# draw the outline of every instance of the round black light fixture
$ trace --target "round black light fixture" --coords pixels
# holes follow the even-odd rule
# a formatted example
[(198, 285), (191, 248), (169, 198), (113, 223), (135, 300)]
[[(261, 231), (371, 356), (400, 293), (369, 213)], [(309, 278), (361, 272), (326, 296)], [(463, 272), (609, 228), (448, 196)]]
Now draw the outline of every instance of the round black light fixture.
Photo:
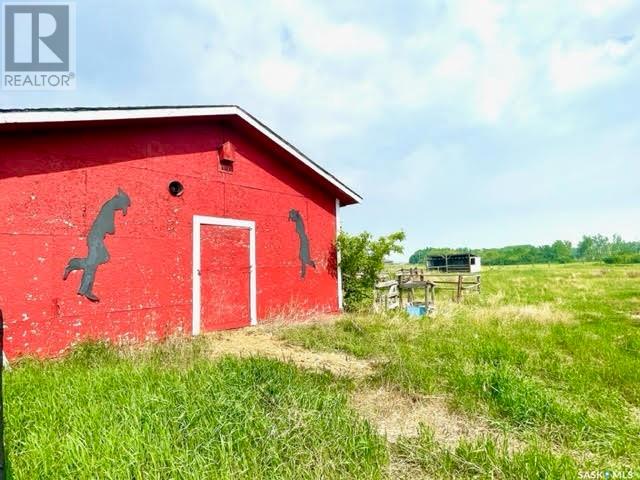
[(180, 182), (176, 180), (170, 182), (168, 187), (169, 191), (169, 192), (172, 196), (177, 197), (181, 196), (184, 190), (184, 187), (181, 182)]

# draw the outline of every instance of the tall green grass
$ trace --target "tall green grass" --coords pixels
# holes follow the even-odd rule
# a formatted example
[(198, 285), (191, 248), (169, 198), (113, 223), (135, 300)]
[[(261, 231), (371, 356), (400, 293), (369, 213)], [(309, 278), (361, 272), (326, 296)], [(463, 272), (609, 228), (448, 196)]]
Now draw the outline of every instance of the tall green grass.
[[(357, 384), (325, 374), (302, 371), (289, 364), (260, 358), (210, 360), (203, 340), (169, 343), (138, 351), (117, 349), (101, 343), (81, 344), (65, 358), (52, 361), (22, 360), (4, 377), (7, 454), (14, 478), (200, 479), (209, 478), (382, 478), (402, 464), (411, 478), (576, 478), (580, 471), (640, 471), (640, 267), (572, 264), (556, 266), (522, 266), (484, 269), (482, 295), (470, 295), (459, 305), (451, 303), (446, 294), (439, 295), (437, 315), (423, 319), (402, 315), (348, 315), (334, 323), (286, 327), (279, 333), (289, 341), (315, 349), (335, 350), (381, 361), (374, 376)], [(426, 424), (417, 438), (401, 437), (395, 444), (386, 444), (347, 402), (350, 390), (381, 385), (416, 393), (446, 395), (453, 409), (479, 417), (504, 434), (504, 443), (494, 437), (469, 438), (454, 445), (439, 444)]]
[[(582, 265), (501, 267), (484, 270), (482, 295), (469, 295), (461, 305), (451, 304), (445, 295), (438, 299), (439, 311), (435, 316), (421, 319), (404, 315), (357, 315), (346, 317), (334, 324), (294, 327), (283, 333), (289, 340), (314, 349), (338, 349), (360, 357), (385, 358), (386, 362), (373, 382), (391, 384), (411, 392), (448, 394), (452, 408), (483, 416), (522, 439), (527, 447), (524, 453), (508, 455), (485, 443), (481, 448), (488, 456), (522, 462), (526, 459), (539, 467), (539, 472), (556, 472), (558, 465), (570, 472), (595, 468), (640, 468), (640, 267)], [(414, 451), (430, 451), (431, 460), (419, 460), (440, 471), (462, 454), (433, 448), (433, 442), (425, 441)], [(514, 471), (488, 468), (484, 473), (497, 472), (511, 477)], [(449, 470), (453, 473), (472, 475), (472, 471)], [(467, 445), (462, 451), (475, 450)]]
[(21, 362), (5, 377), (6, 439), (10, 466), (15, 479), (99, 479), (310, 478), (379, 478), (387, 459), (383, 441), (373, 433), (368, 425), (357, 418), (346, 402), (346, 386), (328, 374), (305, 373), (288, 364), (261, 358), (209, 360), (194, 345), (175, 348), (158, 347), (147, 353), (124, 354), (104, 344), (83, 344), (63, 360), (42, 362), (30, 360)]
[(536, 445), (526, 447), (517, 451), (509, 452), (507, 446), (488, 438), (471, 441), (462, 441), (457, 446), (448, 448), (437, 443), (429, 429), (423, 427), (417, 439), (402, 439), (392, 447), (398, 460), (417, 467), (427, 472), (435, 472), (435, 476), (442, 478), (506, 478), (529, 479), (578, 479), (578, 471), (571, 457), (555, 454)]

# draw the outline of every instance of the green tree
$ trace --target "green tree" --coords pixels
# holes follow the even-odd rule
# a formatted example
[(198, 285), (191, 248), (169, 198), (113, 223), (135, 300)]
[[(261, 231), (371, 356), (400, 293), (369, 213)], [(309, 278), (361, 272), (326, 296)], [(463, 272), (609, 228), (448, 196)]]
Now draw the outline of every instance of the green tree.
[(551, 247), (553, 251), (553, 257), (552, 261), (562, 263), (566, 263), (572, 261), (572, 245), (570, 241), (555, 240)]
[(341, 231), (337, 240), (337, 247), (340, 253), (340, 264), (342, 276), (344, 306), (346, 310), (352, 311), (363, 307), (372, 300), (374, 286), (379, 275), (383, 270), (385, 257), (391, 253), (404, 253), (401, 243), (405, 238), (404, 232), (400, 231), (376, 239), (368, 232), (352, 235)]
[(594, 260), (602, 260), (605, 256), (609, 255), (611, 250), (611, 246), (608, 237), (599, 234), (592, 237), (593, 239)]
[(420, 249), (415, 252), (410, 256), (409, 261), (410, 264), (422, 264), (426, 262), (426, 259), (429, 253), (428, 254), (429, 250), (430, 249), (426, 248), (424, 249)]
[(428, 255), (438, 255), (455, 253), (472, 252), (482, 257), (482, 265), (509, 265), (543, 263), (566, 263), (574, 260), (593, 261), (605, 261), (609, 263), (628, 263), (637, 259), (640, 254), (640, 241), (624, 241), (620, 235), (616, 234), (610, 239), (606, 236), (599, 234), (590, 236), (585, 234), (575, 248), (570, 241), (557, 240), (550, 245), (535, 246), (531, 245), (514, 245), (497, 248), (474, 249), (462, 248), (444, 248), (426, 247), (415, 252), (410, 258), (410, 263), (424, 263)]
[(593, 243), (594, 245), (593, 238), (590, 236), (584, 235), (581, 240), (578, 244), (576, 254), (577, 252), (577, 257), (581, 260), (590, 260), (593, 255)]

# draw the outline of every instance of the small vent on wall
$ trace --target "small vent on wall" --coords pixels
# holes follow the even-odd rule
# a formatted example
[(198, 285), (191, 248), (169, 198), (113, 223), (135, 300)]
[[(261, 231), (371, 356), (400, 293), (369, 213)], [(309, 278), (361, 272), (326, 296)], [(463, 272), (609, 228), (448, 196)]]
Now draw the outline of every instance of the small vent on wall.
[(234, 166), (234, 164), (232, 160), (225, 159), (221, 159), (220, 162), (220, 170), (224, 172), (230, 173), (233, 172)]
[(218, 149), (219, 167), (219, 171), (227, 173), (232, 173), (234, 169), (234, 163), (236, 158), (236, 154), (235, 147), (231, 142), (227, 141), (221, 145)]

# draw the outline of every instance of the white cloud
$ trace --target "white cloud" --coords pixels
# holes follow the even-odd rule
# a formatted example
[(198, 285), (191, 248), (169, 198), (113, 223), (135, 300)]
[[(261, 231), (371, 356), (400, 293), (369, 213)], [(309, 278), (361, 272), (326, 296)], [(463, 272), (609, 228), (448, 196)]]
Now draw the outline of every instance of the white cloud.
[[(445, 111), (469, 124), (497, 125), (540, 121), (549, 103), (569, 92), (585, 90), (610, 81), (626, 73), (625, 63), (635, 51), (628, 43), (613, 38), (592, 46), (579, 35), (581, 22), (591, 14), (579, 8), (558, 7), (557, 2), (537, 3), (535, 9), (492, 0), (451, 2), (429, 22), (428, 27), (389, 29), (355, 15), (340, 15), (312, 1), (274, 0), (270, 2), (226, 2), (198, 0), (204, 16), (211, 15), (215, 21), (194, 23), (174, 17), (157, 16), (154, 31), (172, 32), (164, 37), (184, 58), (184, 70), (195, 72), (196, 92), (257, 108), (267, 121), (284, 121), (287, 132), (310, 143), (353, 135), (380, 120), (390, 111)], [(166, 49), (156, 49), (159, 53), (152, 68), (166, 62)], [(545, 78), (551, 87), (545, 91)]]
[(473, 72), (478, 68), (478, 60), (476, 52), (468, 43), (463, 42), (454, 46), (450, 52), (434, 65), (433, 71), (435, 78), (440, 78), (444, 81), (450, 81), (455, 82), (462, 81), (469, 81), (473, 79)]
[(333, 24), (322, 18), (319, 24), (313, 19), (305, 24), (311, 28), (307, 29), (297, 25), (294, 30), (299, 33), (299, 37), (304, 45), (309, 48), (312, 52), (328, 56), (371, 56), (385, 53), (387, 46), (385, 38), (381, 35), (370, 29), (352, 23), (338, 24)]
[(360, 56), (369, 57), (382, 54), (387, 50), (387, 38), (374, 29), (360, 23), (349, 21), (337, 21), (329, 17), (329, 12), (318, 7), (315, 1), (275, 0), (270, 5), (266, 4), (261, 16), (264, 22), (266, 12), (266, 20), (275, 20), (286, 24), (293, 34), (294, 41), (314, 55), (333, 57), (355, 57)]
[(616, 12), (629, 6), (632, 2), (632, 0), (579, 0), (575, 3), (578, 8), (581, 8), (590, 15), (594, 17), (601, 17)]
[(281, 57), (269, 57), (262, 61), (257, 66), (257, 79), (264, 88), (277, 95), (284, 95), (296, 89), (303, 75), (300, 65), (294, 62), (285, 59)]
[(551, 49), (549, 63), (549, 73), (554, 89), (560, 93), (567, 93), (582, 90), (612, 81), (625, 73), (627, 65), (622, 61), (629, 57), (632, 51), (633, 42), (610, 39), (605, 42), (593, 45), (566, 46), (554, 45)]
[[(2, 106), (167, 103), (236, 103), (245, 107), (314, 158), (342, 176), (368, 198), (360, 215), (369, 223), (410, 222), (431, 199), (432, 191), (421, 188), (436, 178), (444, 185), (454, 176), (486, 193), (481, 196), (490, 206), (471, 196), (467, 201), (493, 218), (493, 212), (507, 209), (508, 199), (524, 192), (521, 208), (571, 196), (571, 185), (560, 180), (575, 175), (582, 196), (590, 189), (604, 202), (617, 175), (600, 167), (615, 164), (619, 171), (632, 172), (640, 148), (638, 132), (596, 150), (598, 137), (626, 122), (637, 97), (636, 86), (640, 71), (638, 48), (640, 9), (632, 0), (588, 0), (516, 2), (490, 0), (416, 1), (397, 6), (373, 1), (362, 10), (349, 3), (282, 0), (249, 1), (197, 0), (190, 2), (114, 0), (108, 4), (87, 3), (82, 18), (97, 10), (95, 22), (106, 23), (127, 5), (129, 27), (121, 29), (117, 46), (102, 43), (98, 34), (90, 45), (92, 25), (83, 23), (82, 51), (102, 53), (79, 78), (79, 91), (70, 93), (18, 94), (0, 92)], [(392, 208), (395, 201), (413, 199), (406, 218)], [(378, 147), (398, 153), (397, 158), (377, 158)], [(631, 175), (618, 175), (626, 179), (616, 181), (628, 191)], [(126, 54), (127, 68), (122, 67), (123, 45), (133, 46)], [(555, 164), (572, 167), (569, 173), (556, 170)], [(620, 159), (618, 163), (608, 160), (615, 153)], [(558, 144), (567, 145), (559, 154)]]
[(490, 0), (464, 0), (453, 4), (454, 16), (454, 22), (463, 29), (470, 31), (480, 39), (484, 44), (491, 44), (496, 42), (503, 32), (503, 28), (501, 24), (506, 12), (506, 8), (504, 3)]

